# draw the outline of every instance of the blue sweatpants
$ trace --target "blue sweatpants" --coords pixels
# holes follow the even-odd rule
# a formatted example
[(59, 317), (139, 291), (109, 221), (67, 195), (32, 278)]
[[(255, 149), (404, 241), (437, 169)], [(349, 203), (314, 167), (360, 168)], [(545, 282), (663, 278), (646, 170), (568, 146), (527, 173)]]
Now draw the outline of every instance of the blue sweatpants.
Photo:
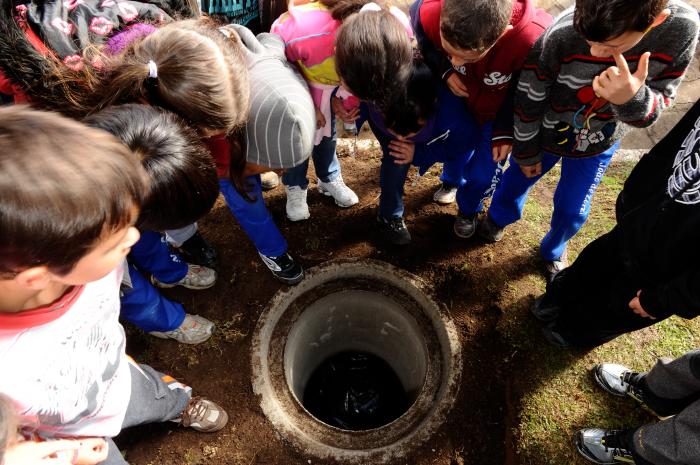
[(580, 229), (586, 221), (590, 211), (591, 200), (615, 152), (619, 146), (619, 141), (607, 151), (597, 156), (585, 158), (564, 158), (548, 153), (543, 153), (542, 166), (542, 175), (534, 178), (526, 178), (518, 165), (513, 163), (506, 171), (501, 184), (495, 193), (488, 213), (497, 225), (504, 227), (517, 221), (522, 217), (522, 212), (530, 190), (535, 183), (561, 160), (561, 176), (553, 198), (554, 208), (550, 229), (541, 242), (540, 253), (544, 259), (550, 261), (560, 259), (568, 242)]
[[(336, 150), (337, 141), (336, 136), (336, 119), (333, 117), (331, 124), (331, 137), (323, 137), (318, 145), (313, 148), (312, 154), (316, 175), (319, 180), (328, 183), (338, 178), (341, 173), (341, 169)], [(304, 189), (308, 188), (307, 170), (308, 172), (309, 159), (306, 159), (303, 163), (293, 168), (286, 170), (282, 177), (282, 182), (287, 186), (298, 186)]]
[(443, 172), (441, 176), (441, 182), (458, 187), (457, 196), (457, 202), (460, 213), (469, 217), (473, 217), (482, 210), (484, 201), (491, 197), (502, 178), (505, 162), (497, 163), (493, 162), (492, 145), (493, 122), (487, 122), (479, 127), (475, 120), (468, 121), (474, 126), (472, 133), (476, 135), (475, 148), (464, 157), (457, 157), (443, 164)]
[(139, 241), (133, 246), (128, 258), (132, 289), (124, 291), (121, 300), (121, 317), (137, 326), (145, 332), (156, 331), (163, 332), (173, 330), (181, 325), (185, 317), (185, 311), (181, 304), (168, 300), (147, 280), (143, 276), (139, 270), (150, 273), (158, 280), (165, 283), (175, 283), (187, 275), (188, 267), (176, 254), (171, 253), (163, 235), (152, 231), (142, 231)]
[(229, 179), (219, 179), (220, 189), (230, 210), (248, 236), (253, 242), (259, 253), (263, 255), (276, 257), (285, 254), (289, 246), (277, 227), (265, 204), (262, 192), (261, 180), (259, 175), (247, 177), (245, 181), (249, 189), (248, 195), (253, 201), (246, 200), (235, 188)]

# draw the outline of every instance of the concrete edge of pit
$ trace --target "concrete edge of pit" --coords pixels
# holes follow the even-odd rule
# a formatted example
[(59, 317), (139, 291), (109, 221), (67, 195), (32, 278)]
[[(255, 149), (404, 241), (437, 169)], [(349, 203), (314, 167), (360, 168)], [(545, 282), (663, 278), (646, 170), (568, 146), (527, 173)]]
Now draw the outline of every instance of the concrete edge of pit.
[[(458, 395), (462, 372), (462, 357), (460, 335), (446, 307), (436, 302), (427, 284), (418, 277), (387, 263), (375, 260), (346, 259), (327, 262), (309, 270), (305, 279), (297, 286), (279, 291), (271, 300), (259, 319), (254, 332), (251, 349), (252, 387), (259, 400), (261, 409), (283, 441), (291, 445), (298, 453), (322, 460), (330, 459), (347, 464), (386, 463), (405, 457), (429, 440), (445, 421)], [(420, 303), (431, 320), (442, 351), (443, 372), (440, 387), (435, 395), (435, 400), (423, 416), (402, 438), (387, 446), (363, 450), (338, 448), (324, 443), (300, 428), (293, 415), (289, 415), (282, 406), (273, 387), (267, 362), (268, 358), (269, 341), (279, 320), (293, 301), (316, 286), (339, 278), (341, 273), (343, 278), (380, 278), (408, 293)]]

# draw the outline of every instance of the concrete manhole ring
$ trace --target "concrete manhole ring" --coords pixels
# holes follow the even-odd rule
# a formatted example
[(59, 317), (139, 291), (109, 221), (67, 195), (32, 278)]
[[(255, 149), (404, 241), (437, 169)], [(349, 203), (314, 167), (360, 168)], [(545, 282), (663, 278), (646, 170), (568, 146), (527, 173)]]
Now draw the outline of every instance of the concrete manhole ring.
[[(462, 370), (461, 349), (458, 333), (447, 311), (439, 306), (426, 291), (426, 286), (417, 277), (383, 262), (371, 260), (342, 260), (329, 262), (308, 271), (306, 279), (297, 286), (277, 292), (260, 318), (254, 333), (252, 351), (252, 384), (264, 413), (284, 440), (301, 453), (320, 459), (331, 459), (345, 463), (384, 463), (406, 455), (428, 439), (443, 423), (457, 396)], [(413, 403), (404, 414), (394, 421), (376, 429), (360, 431), (348, 431), (325, 424), (310, 414), (300, 403), (303, 389), (313, 370), (330, 355), (349, 350), (368, 352), (382, 358), (393, 368)]]

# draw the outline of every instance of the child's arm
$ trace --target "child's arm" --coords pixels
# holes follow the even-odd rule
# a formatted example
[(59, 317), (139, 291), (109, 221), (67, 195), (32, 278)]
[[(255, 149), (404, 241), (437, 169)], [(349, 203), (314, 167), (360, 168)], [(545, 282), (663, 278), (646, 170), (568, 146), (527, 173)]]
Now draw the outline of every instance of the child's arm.
[(515, 90), (514, 113), (514, 140), (512, 158), (521, 168), (534, 166), (540, 164), (542, 156), (540, 149), (540, 130), (543, 117), (549, 105), (549, 92), (556, 79), (557, 74), (556, 70), (560, 62), (559, 44), (563, 42), (562, 38), (546, 31), (536, 42), (527, 58), (523, 67)]
[(423, 2), (416, 1), (410, 8), (410, 12), (411, 24), (420, 50), (426, 63), (436, 75), (441, 77), (445, 81), (454, 71), (449, 60), (443, 51), (439, 49), (436, 44), (440, 44), (439, 31), (426, 31), (422, 22), (420, 15), (420, 7)]
[(647, 127), (655, 123), (665, 109), (671, 106), (677, 94), (678, 87), (694, 54), (697, 42), (697, 27), (691, 39), (682, 46), (678, 48), (679, 52), (662, 72), (655, 76), (649, 76), (648, 71), (650, 59), (649, 53), (645, 53), (639, 60), (637, 68), (634, 73), (630, 70), (627, 62), (622, 54), (615, 54), (616, 66), (609, 68), (594, 80), (593, 85), (594, 91), (603, 98), (611, 102), (613, 110), (619, 120), (635, 127)]
[(687, 319), (691, 319), (700, 315), (700, 271), (692, 270), (674, 278), (669, 282), (646, 288), (640, 290), (638, 302), (644, 311), (654, 318), (664, 318), (675, 314)]
[(493, 158), (495, 162), (500, 162), (505, 160), (512, 149), (513, 143), (514, 113), (515, 92), (520, 78), (520, 72), (514, 72), (508, 90), (507, 94), (498, 111), (493, 125), (492, 134), (492, 146)]
[(435, 162), (446, 162), (466, 154), (467, 153), (474, 153), (468, 149), (473, 143), (473, 134), (469, 131), (462, 130), (461, 126), (455, 125), (439, 134), (434, 134), (435, 137), (426, 143), (416, 144), (413, 164), (419, 167), (419, 172), (422, 176)]

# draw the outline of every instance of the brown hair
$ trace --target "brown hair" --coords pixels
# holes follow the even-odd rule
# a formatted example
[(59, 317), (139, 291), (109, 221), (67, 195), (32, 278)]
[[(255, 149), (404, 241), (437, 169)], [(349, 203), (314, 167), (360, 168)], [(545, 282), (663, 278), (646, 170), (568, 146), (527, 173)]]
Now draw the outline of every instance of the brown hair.
[(443, 38), (455, 48), (471, 51), (480, 51), (488, 49), (494, 45), (509, 24), (513, 13), (513, 0), (444, 0), (440, 15), (440, 28)]
[[(201, 19), (174, 22), (159, 29), (142, 40), (130, 44), (122, 54), (105, 62), (108, 70), (98, 107), (102, 108), (117, 102), (130, 102), (142, 100), (175, 112), (194, 127), (230, 132), (248, 120), (250, 90), (242, 42), (236, 33), (227, 37), (217, 30), (218, 25), (211, 20)], [(152, 60), (157, 70), (157, 77), (149, 77), (149, 64)]]
[(318, 0), (318, 2), (326, 6), (330, 11), (334, 20), (342, 21), (351, 15), (360, 11), (363, 6), (369, 3), (373, 2), (383, 7), (387, 5), (387, 2), (383, 0)]
[(411, 42), (403, 25), (388, 11), (384, 9), (380, 11), (368, 11), (353, 15), (346, 19), (337, 32), (336, 45), (336, 71), (351, 92), (359, 98), (374, 104), (383, 109), (404, 94), (411, 68), (413, 56)]
[(33, 266), (47, 266), (52, 272), (62, 275), (68, 273), (81, 258), (89, 253), (106, 231), (114, 231), (124, 227), (134, 220), (134, 208), (138, 208), (147, 193), (148, 181), (137, 157), (122, 143), (106, 132), (88, 127), (59, 115), (33, 110), (20, 106), (0, 108), (0, 178), (0, 228), (3, 238), (0, 244), (0, 274), (13, 274)]
[(607, 0), (603, 2), (595, 0), (576, 0), (574, 15), (574, 27), (585, 39), (596, 42), (602, 42), (616, 38), (627, 32), (643, 32), (653, 23), (656, 18), (667, 6), (669, 0)]
[(0, 465), (4, 464), (4, 455), (7, 448), (13, 444), (17, 433), (17, 418), (14, 405), (11, 399), (4, 394), (0, 394)]
[(210, 153), (203, 145), (197, 133), (186, 125), (183, 120), (172, 113), (152, 106), (133, 104), (126, 104), (108, 108), (83, 120), (90, 126), (102, 129), (114, 135), (139, 156), (150, 180), (150, 191), (142, 204), (137, 226), (141, 229), (157, 231), (181, 228), (198, 220), (212, 208), (219, 194), (219, 186), (214, 162)]

